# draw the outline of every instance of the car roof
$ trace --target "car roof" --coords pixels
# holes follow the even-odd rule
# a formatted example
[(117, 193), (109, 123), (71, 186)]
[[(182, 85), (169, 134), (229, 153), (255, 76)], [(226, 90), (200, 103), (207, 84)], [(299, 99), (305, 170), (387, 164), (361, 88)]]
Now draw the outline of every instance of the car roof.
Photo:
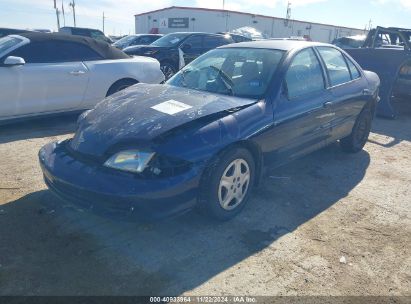
[(169, 33), (165, 35), (179, 34), (188, 35), (186, 36), (191, 35), (204, 35), (221, 36), (226, 36), (223, 34), (214, 33), (202, 32), (172, 32), (174, 33)]
[(127, 54), (105, 42), (91, 38), (82, 36), (70, 35), (58, 33), (52, 33), (30, 32), (25, 33), (18, 33), (17, 36), (24, 37), (28, 39), (32, 42), (57, 41), (73, 42), (85, 45), (91, 48), (105, 59), (121, 59), (130, 58)]
[(101, 30), (93, 28), (78, 27), (64, 26), (59, 29), (73, 29), (88, 30), (103, 32)]
[(160, 36), (164, 36), (161, 34), (132, 34), (127, 36), (139, 36), (137, 37), (144, 36), (157, 36), (155, 37)]
[(239, 43), (222, 46), (219, 48), (252, 48), (273, 49), (286, 51), (290, 51), (296, 49), (300, 49), (308, 47), (319, 46), (333, 46), (329, 44), (316, 42), (312, 42), (293, 40), (262, 40), (258, 41), (242, 42)]
[(22, 29), (8, 28), (1, 28), (0, 26), (0, 31), (5, 32), (15, 33), (19, 33), (32, 32), (29, 30)]

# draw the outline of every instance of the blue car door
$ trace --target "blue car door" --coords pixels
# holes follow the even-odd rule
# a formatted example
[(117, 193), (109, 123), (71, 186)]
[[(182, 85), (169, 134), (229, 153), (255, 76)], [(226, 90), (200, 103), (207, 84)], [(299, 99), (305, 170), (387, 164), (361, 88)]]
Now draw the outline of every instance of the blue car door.
[(318, 47), (317, 49), (323, 61), (326, 68), (327, 75), (329, 82), (329, 91), (332, 96), (332, 103), (330, 109), (332, 113), (331, 128), (331, 133), (330, 140), (332, 141), (348, 135), (351, 131), (357, 117), (367, 101), (371, 92), (367, 91), (367, 82), (353, 62), (338, 49), (331, 47)]
[(330, 123), (332, 116), (329, 106), (331, 102), (331, 96), (326, 87), (325, 73), (317, 55), (311, 47), (298, 52), (292, 60), (287, 70), (284, 82), (284, 92), (279, 99), (274, 111), (274, 123), (275, 127), (271, 130), (270, 150), (275, 153), (270, 153), (274, 158), (275, 163), (281, 163), (312, 151), (319, 148), (325, 144), (330, 134)]

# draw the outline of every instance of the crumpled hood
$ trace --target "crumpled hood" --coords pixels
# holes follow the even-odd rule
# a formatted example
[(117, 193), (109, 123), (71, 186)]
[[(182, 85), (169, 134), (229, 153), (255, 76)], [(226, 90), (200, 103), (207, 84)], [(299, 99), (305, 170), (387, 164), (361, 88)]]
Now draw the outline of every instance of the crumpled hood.
[(220, 95), (167, 85), (138, 84), (107, 98), (101, 102), (83, 119), (79, 123), (79, 127), (70, 145), (73, 150), (85, 154), (96, 156), (101, 156), (112, 147), (118, 144), (128, 144), (138, 146), (149, 146), (152, 140), (168, 131), (199, 118), (235, 108), (242, 107), (253, 104), (257, 100)]

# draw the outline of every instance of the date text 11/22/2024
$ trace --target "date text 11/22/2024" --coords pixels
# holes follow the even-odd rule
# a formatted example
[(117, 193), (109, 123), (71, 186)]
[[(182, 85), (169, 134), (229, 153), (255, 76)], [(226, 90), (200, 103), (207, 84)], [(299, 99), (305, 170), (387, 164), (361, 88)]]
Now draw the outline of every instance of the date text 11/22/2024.
[(255, 297), (243, 296), (199, 296), (192, 297), (188, 296), (179, 296), (175, 297), (150, 297), (150, 303), (257, 303), (257, 299)]

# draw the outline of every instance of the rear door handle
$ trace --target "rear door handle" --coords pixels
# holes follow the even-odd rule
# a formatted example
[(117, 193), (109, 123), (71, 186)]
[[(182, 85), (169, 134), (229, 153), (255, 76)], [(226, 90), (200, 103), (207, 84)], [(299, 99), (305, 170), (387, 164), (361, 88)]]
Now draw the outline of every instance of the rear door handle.
[(77, 70), (79, 71), (71, 71), (70, 74), (76, 76), (82, 75), (86, 73), (86, 72), (82, 70)]
[(328, 101), (324, 103), (323, 106), (327, 108), (332, 106), (334, 104), (330, 101)]

